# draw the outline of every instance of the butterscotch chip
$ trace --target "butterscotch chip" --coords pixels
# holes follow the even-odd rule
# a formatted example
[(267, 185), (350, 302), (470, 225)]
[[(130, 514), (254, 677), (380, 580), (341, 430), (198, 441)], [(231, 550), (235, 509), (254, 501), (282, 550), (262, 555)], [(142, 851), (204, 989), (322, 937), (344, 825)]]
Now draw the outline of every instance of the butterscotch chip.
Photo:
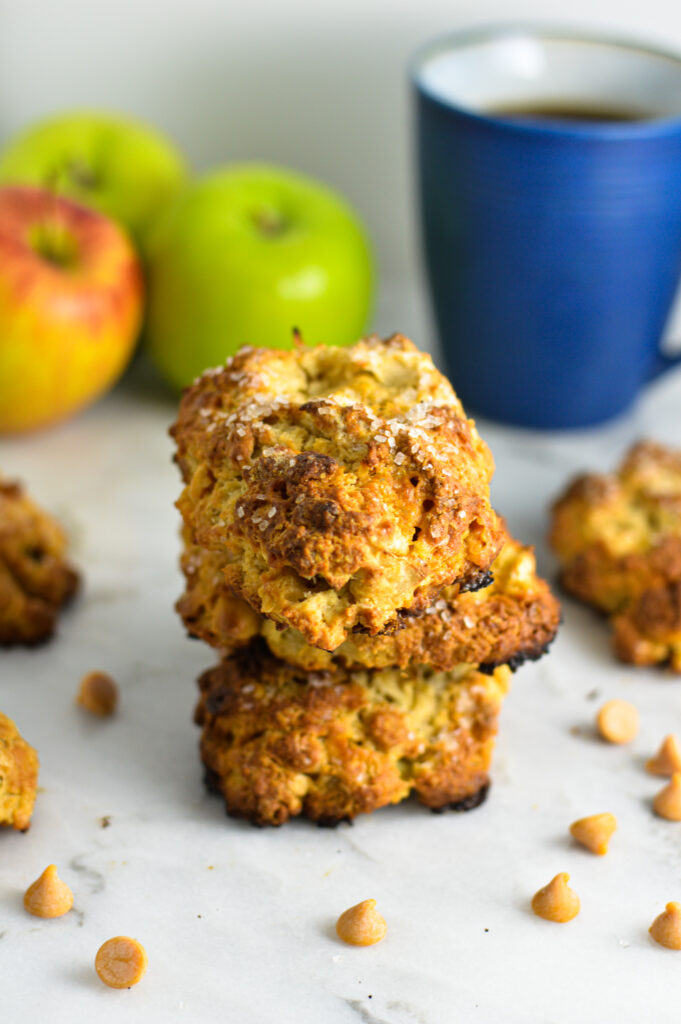
[(629, 702), (617, 699), (606, 702), (600, 709), (597, 715), (596, 722), (599, 733), (606, 741), (615, 744), (625, 744), (631, 742), (639, 732), (639, 713), (635, 706)]
[(345, 943), (361, 946), (373, 945), (381, 941), (386, 934), (387, 926), (384, 918), (376, 909), (376, 902), (373, 898), (361, 902), (345, 911), (339, 918), (336, 925), (337, 934)]
[(617, 822), (615, 816), (609, 813), (602, 813), (585, 817), (574, 822), (570, 827), (570, 832), (574, 839), (597, 855), (603, 855), (607, 853), (610, 840), (617, 827)]
[(665, 909), (653, 922), (649, 929), (649, 933), (655, 942), (667, 948), (675, 950), (681, 950), (681, 904), (677, 902), (668, 902)]
[(129, 988), (138, 983), (146, 972), (148, 960), (144, 947), (135, 939), (125, 936), (119, 936), (107, 940), (98, 950), (95, 960), (95, 968), (99, 977), (107, 986), (118, 989)]
[(59, 878), (56, 866), (52, 864), (46, 868), (38, 879), (29, 886), (24, 895), (23, 903), (26, 911), (34, 916), (42, 918), (54, 918), (61, 917), (69, 911), (73, 904), (73, 894), (68, 885)]
[(670, 782), (658, 793), (653, 802), (653, 807), (656, 814), (668, 820), (677, 821), (681, 821), (681, 772), (675, 772), (672, 776)]
[(560, 923), (570, 922), (580, 911), (580, 901), (577, 895), (567, 884), (570, 876), (566, 873), (559, 873), (544, 887), (535, 894), (531, 904), (533, 912), (544, 919)]
[(118, 687), (112, 677), (106, 673), (99, 671), (92, 671), (82, 678), (76, 700), (83, 709), (96, 716), (105, 717), (115, 713), (118, 701)]
[(665, 738), (656, 755), (646, 763), (646, 771), (653, 775), (666, 776), (670, 776), (677, 772), (681, 772), (681, 749), (678, 738), (674, 734), (670, 734)]

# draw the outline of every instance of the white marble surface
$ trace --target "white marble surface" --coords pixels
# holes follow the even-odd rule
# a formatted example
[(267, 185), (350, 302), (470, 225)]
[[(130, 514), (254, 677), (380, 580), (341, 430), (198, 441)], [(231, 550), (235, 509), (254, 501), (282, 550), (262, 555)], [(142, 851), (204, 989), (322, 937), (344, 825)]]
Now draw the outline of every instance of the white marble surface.
[[(666, 732), (681, 729), (681, 679), (615, 664), (609, 653), (607, 627), (584, 609), (565, 601), (565, 625), (549, 657), (518, 672), (503, 714), (490, 799), (470, 815), (433, 815), (414, 803), (389, 809), (332, 831), (297, 822), (279, 830), (258, 830), (225, 817), (220, 801), (203, 794), (192, 715), (195, 675), (212, 661), (211, 651), (185, 637), (171, 606), (181, 586), (176, 566), (178, 517), (171, 505), (179, 489), (166, 428), (174, 413), (171, 402), (129, 383), (82, 417), (51, 433), (0, 444), (0, 466), (26, 480), (35, 495), (61, 516), (74, 535), (74, 555), (85, 575), (84, 593), (63, 620), (57, 640), (40, 650), (0, 652), (0, 705), (41, 753), (41, 788), (30, 833), (0, 835), (0, 1020), (16, 1022), (227, 1021), (248, 1024), (448, 1024), (456, 1022), (666, 1022), (678, 1018), (681, 956), (652, 945), (646, 929), (668, 899), (681, 899), (681, 826), (653, 818), (649, 801), (660, 785), (641, 766)], [(494, 499), (520, 538), (537, 544), (542, 568), (554, 571), (543, 544), (547, 502), (577, 468), (611, 466), (632, 438), (651, 436), (678, 443), (681, 435), (681, 373), (653, 388), (632, 415), (604, 430), (550, 437), (480, 423), (497, 459)], [(120, 933), (139, 937), (149, 952), (149, 973), (135, 990), (105, 990), (92, 971), (95, 951), (104, 939)], [(62, 919), (44, 922), (25, 915), (20, 900), (25, 887), (53, 860), (75, 892), (74, 911)], [(367, 896), (375, 897), (390, 926), (386, 940), (375, 948), (352, 949), (337, 942), (332, 927), (341, 910)], [(633, 700), (641, 710), (641, 734), (630, 749), (610, 748), (595, 740), (590, 727), (599, 702), (618, 695)], [(582, 901), (581, 915), (566, 927), (540, 921), (529, 912), (529, 897), (559, 870), (567, 870)], [(110, 671), (121, 683), (121, 714), (109, 721), (89, 721), (73, 703), (79, 676), (93, 667)], [(616, 813), (620, 826), (606, 858), (594, 857), (571, 844), (566, 829), (575, 817), (606, 810)]]

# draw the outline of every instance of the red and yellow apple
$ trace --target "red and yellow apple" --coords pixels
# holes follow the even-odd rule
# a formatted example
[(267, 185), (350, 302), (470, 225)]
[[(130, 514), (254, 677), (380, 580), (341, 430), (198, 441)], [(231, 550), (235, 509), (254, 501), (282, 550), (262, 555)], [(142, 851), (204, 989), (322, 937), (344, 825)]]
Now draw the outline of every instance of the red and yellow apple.
[(143, 277), (138, 255), (123, 230), (103, 215), (35, 187), (14, 186), (0, 189), (0, 432), (18, 432), (40, 427), (65, 418), (96, 399), (114, 383), (128, 363), (138, 337), (143, 311)]

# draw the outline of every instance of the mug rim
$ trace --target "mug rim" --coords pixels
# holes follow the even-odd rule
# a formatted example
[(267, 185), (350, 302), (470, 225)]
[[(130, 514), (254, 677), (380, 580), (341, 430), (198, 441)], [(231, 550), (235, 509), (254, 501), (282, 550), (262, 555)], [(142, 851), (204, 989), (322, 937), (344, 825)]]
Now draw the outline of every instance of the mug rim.
[(577, 138), (620, 138), (657, 137), (678, 131), (681, 126), (681, 111), (677, 114), (662, 114), (645, 120), (626, 122), (565, 122), (546, 120), (536, 121), (502, 117), (490, 112), (481, 111), (454, 99), (444, 99), (426, 88), (421, 74), (427, 60), (445, 52), (459, 50), (468, 45), (521, 36), (540, 40), (556, 40), (581, 44), (596, 44), (614, 49), (624, 49), (675, 64), (681, 73), (681, 53), (635, 38), (571, 26), (558, 26), (529, 21), (506, 21), (456, 30), (431, 38), (420, 45), (413, 53), (408, 62), (408, 75), (412, 85), (419, 95), (443, 109), (485, 124), (511, 131), (539, 135), (556, 135)]

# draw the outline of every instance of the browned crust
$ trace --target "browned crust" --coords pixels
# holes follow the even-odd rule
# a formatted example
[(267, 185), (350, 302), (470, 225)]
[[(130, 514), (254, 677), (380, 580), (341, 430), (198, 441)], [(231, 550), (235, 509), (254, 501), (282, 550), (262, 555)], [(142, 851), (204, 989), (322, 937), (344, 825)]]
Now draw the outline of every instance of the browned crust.
[(29, 498), (20, 484), (0, 480), (0, 645), (24, 644), (28, 645), (38, 643), (50, 637), (54, 631), (59, 609), (76, 593), (80, 577), (65, 558), (67, 542), (61, 527)]
[(447, 674), (421, 670), (347, 673), (342, 670), (311, 675), (275, 659), (258, 642), (200, 677), (196, 722), (202, 727), (201, 754), (210, 786), (222, 794), (228, 813), (260, 825), (280, 825), (298, 814), (327, 825), (406, 799), (413, 792), (423, 804), (435, 809), (471, 800), (487, 785), (498, 713), (508, 683), (509, 669), (499, 667), (492, 676), (483, 675), (471, 667)]
[(248, 605), (233, 596), (221, 570), (220, 558), (188, 543), (181, 561), (188, 585), (177, 606), (189, 632), (225, 652), (247, 645), (254, 636), (262, 635), (275, 656), (313, 672), (339, 665), (347, 669), (396, 667), (424, 664), (445, 671), (465, 662), (489, 667), (541, 657), (553, 639), (560, 623), (560, 607), (545, 581), (537, 576), (533, 551), (507, 536), (506, 542), (493, 567), (495, 575), (492, 584), (482, 591), (461, 593), (459, 587), (445, 588), (425, 613), (404, 618), (400, 629), (375, 637), (354, 634), (332, 654), (306, 644), (301, 634), (291, 629), (283, 629), (257, 615)]
[(674, 671), (681, 672), (681, 452), (653, 442), (640, 442), (629, 451), (616, 473), (605, 475), (587, 474), (574, 480), (553, 507), (550, 541), (562, 564), (561, 582), (569, 593), (609, 614), (614, 628), (613, 645), (618, 658), (637, 665), (668, 664)]
[(602, 543), (595, 542), (582, 553), (576, 555), (561, 573), (561, 583), (569, 593), (586, 603), (593, 604), (604, 612), (616, 613), (626, 608), (634, 596), (644, 591), (660, 587), (664, 588), (668, 583), (681, 578), (681, 536), (670, 535), (663, 537), (658, 543), (644, 551), (614, 557)]
[(198, 546), (223, 555), (225, 577), (233, 591), (263, 615), (300, 631), (310, 643), (331, 651), (358, 628), (374, 636), (393, 624), (401, 610), (422, 611), (444, 584), (475, 582), (489, 567), (501, 545), (501, 526), (489, 503), (489, 481), (493, 468), (491, 456), (446, 380), (408, 340), (398, 335), (383, 342), (373, 337), (348, 350), (319, 348), (293, 352), (243, 349), (223, 369), (204, 375), (184, 395), (172, 433), (177, 443), (177, 458), (186, 486), (177, 504)]
[(20, 735), (14, 723), (0, 712), (0, 825), (6, 825), (20, 831), (26, 831), (29, 827), (35, 800), (37, 788), (39, 763), (37, 753)]
[(674, 672), (681, 673), (681, 578), (668, 583), (645, 589), (629, 603), (625, 610), (611, 617), (614, 629), (613, 643), (616, 654), (621, 660), (641, 666), (666, 665)]

